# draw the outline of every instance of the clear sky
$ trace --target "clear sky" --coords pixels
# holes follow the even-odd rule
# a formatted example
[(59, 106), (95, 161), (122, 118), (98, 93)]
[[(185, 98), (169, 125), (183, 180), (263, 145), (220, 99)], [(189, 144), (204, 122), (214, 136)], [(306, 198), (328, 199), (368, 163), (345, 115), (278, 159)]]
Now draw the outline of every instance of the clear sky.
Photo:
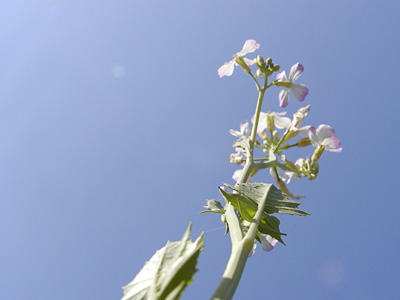
[[(56, 300), (121, 299), (123, 286), (130, 282), (146, 261), (169, 240), (180, 240), (189, 222), (193, 222), (193, 239), (205, 230), (205, 250), (201, 253), (197, 273), (182, 299), (208, 299), (216, 287), (230, 253), (230, 242), (217, 215), (198, 214), (207, 199), (220, 198), (217, 188), (222, 182), (233, 183), (231, 176), (236, 167), (228, 162), (234, 139), (228, 132), (253, 115), (257, 95), (252, 81), (239, 69), (229, 78), (218, 78), (217, 69), (251, 37), (262, 45), (256, 53), (271, 58), (286, 71), (298, 61), (306, 68), (300, 80), (311, 90), (303, 104), (292, 98), (286, 110), (290, 115), (306, 104), (313, 105), (306, 124), (329, 124), (335, 128), (343, 147), (342, 154), (327, 153), (322, 156), (319, 178), (311, 182), (304, 179), (290, 184), (294, 193), (307, 195), (300, 208), (312, 214), (308, 217), (280, 216), (286, 247), (280, 244), (269, 254), (258, 249), (248, 263), (234, 299), (400, 299), (400, 242), (399, 159), (400, 1), (153, 1), (149, 0), (81, 1), (36, 1), (4, 0), (0, 7), (0, 298), (10, 300), (19, 299)], [(283, 111), (278, 105), (278, 88), (267, 94), (263, 110)]]

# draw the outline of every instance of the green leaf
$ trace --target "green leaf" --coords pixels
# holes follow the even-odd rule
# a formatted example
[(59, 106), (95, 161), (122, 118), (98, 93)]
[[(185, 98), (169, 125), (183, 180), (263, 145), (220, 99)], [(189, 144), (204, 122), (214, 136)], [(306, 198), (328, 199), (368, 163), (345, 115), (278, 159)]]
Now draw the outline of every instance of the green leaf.
[(192, 280), (193, 275), (197, 272), (195, 267), (197, 263), (197, 259), (200, 252), (204, 247), (203, 238), (204, 232), (194, 242), (190, 239), (191, 225), (190, 223), (181, 241), (167, 242), (166, 246), (158, 250), (149, 261), (147, 261), (142, 269), (130, 283), (122, 288), (124, 294), (121, 300), (141, 300), (150, 299), (159, 300), (163, 299), (172, 300), (177, 300), (186, 287)]
[[(251, 223), (257, 211), (258, 203), (247, 197), (238, 193), (229, 193), (221, 189), (220, 190), (226, 200), (231, 203), (234, 208), (238, 211), (243, 219)], [(286, 234), (280, 232), (279, 226), (280, 222), (276, 217), (270, 216), (264, 213), (261, 218), (260, 223), (258, 229), (261, 233), (268, 234), (284, 244), (281, 238), (281, 236)], [(224, 185), (232, 189), (233, 187), (226, 184)]]
[(291, 200), (286, 196), (282, 193), (282, 191), (271, 184), (261, 183), (244, 183), (236, 186), (226, 185), (225, 186), (250, 199), (251, 199), (258, 204), (263, 199), (267, 196), (267, 200), (264, 209), (265, 213), (271, 214), (275, 213), (296, 215), (305, 216), (309, 214), (296, 208), (301, 204)]
[(252, 222), (259, 204), (262, 200), (266, 198), (263, 214), (259, 223), (258, 231), (265, 234), (268, 234), (284, 244), (281, 237), (285, 233), (281, 233), (279, 228), (280, 222), (276, 217), (269, 215), (274, 213), (287, 214), (305, 216), (310, 214), (298, 209), (299, 203), (293, 201), (283, 194), (282, 191), (271, 184), (261, 183), (244, 183), (234, 186), (225, 183), (224, 185), (234, 191), (231, 193), (221, 190), (221, 191), (226, 200), (232, 204), (239, 213), (242, 218), (248, 222)]

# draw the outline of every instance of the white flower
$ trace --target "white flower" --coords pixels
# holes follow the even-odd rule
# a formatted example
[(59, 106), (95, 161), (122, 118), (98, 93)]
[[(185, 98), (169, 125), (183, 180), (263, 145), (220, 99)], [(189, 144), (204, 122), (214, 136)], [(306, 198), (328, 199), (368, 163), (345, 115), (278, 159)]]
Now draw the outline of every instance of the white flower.
[[(241, 51), (233, 55), (233, 59), (231, 61), (224, 63), (224, 65), (219, 68), (218, 71), (219, 77), (221, 78), (224, 76), (231, 76), (233, 73), (235, 65), (237, 66), (238, 65), (235, 61), (237, 57), (241, 57), (249, 53), (253, 52), (260, 47), (260, 43), (259, 45), (255, 40), (250, 39), (245, 42), (243, 47)], [(251, 65), (254, 64), (254, 60), (249, 60), (251, 59), (244, 58), (244, 60), (247, 65)]]
[(231, 129), (230, 132), (230, 134), (239, 138), (239, 139), (243, 139), (248, 137), (250, 133), (250, 130), (248, 121), (241, 123), (240, 124), (240, 131), (235, 131)]
[(336, 152), (340, 153), (342, 150), (339, 139), (336, 137), (336, 133), (334, 129), (328, 125), (322, 124), (316, 129), (312, 126), (309, 127), (308, 131), (309, 137), (313, 146), (317, 148), (321, 146), (323, 147), (325, 151)]
[(263, 234), (260, 235), (261, 247), (263, 250), (268, 252), (273, 250), (278, 241), (279, 240), (277, 240), (269, 235)]
[[(266, 113), (260, 112), (260, 115), (257, 129), (257, 133), (260, 134), (266, 129), (272, 129), (271, 131), (273, 130), (273, 126), (274, 126), (279, 129), (281, 129), (288, 128), (291, 123), (291, 122), (290, 118), (281, 116), (286, 115), (286, 112), (276, 113), (278, 112), (268, 112)], [(251, 118), (252, 123), (254, 123), (255, 115), (253, 115), (252, 120)], [(272, 124), (272, 126), (268, 126), (268, 125)]]
[(279, 94), (279, 102), (281, 107), (285, 107), (288, 105), (289, 97), (289, 90), (291, 89), (294, 97), (299, 101), (303, 101), (308, 94), (308, 86), (301, 84), (294, 84), (293, 82), (299, 78), (304, 70), (304, 67), (299, 63), (297, 63), (291, 67), (289, 75), (289, 80), (287, 79), (285, 70), (276, 75), (278, 82), (277, 86), (283, 86), (284, 88)]
[[(283, 181), (286, 181), (288, 185), (294, 177), (298, 179), (300, 178), (298, 174), (296, 172), (290, 171), (285, 171), (281, 177)], [(295, 168), (296, 166), (299, 170), (300, 168), (304, 162), (304, 160), (303, 158), (299, 158), (295, 163)], [(294, 164), (292, 163), (291, 163), (292, 165)]]
[(238, 169), (240, 170), (236, 170), (233, 175), (232, 177), (234, 181), (235, 179), (236, 183), (239, 179), (243, 170), (244, 169)]
[(340, 153), (342, 151), (342, 147), (340, 147), (340, 142), (336, 135), (335, 130), (331, 127), (327, 125), (323, 124), (316, 129), (312, 125), (308, 129), (308, 135), (315, 150), (311, 158), (313, 161), (317, 161), (324, 151), (336, 152)]

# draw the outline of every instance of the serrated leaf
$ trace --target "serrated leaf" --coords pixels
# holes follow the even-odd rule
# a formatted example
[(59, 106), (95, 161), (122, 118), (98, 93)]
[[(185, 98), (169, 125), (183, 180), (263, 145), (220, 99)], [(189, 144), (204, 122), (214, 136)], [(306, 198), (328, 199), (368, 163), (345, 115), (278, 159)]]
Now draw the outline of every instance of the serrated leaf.
[[(243, 195), (236, 193), (229, 193), (221, 189), (220, 190), (226, 200), (231, 203), (234, 208), (238, 211), (243, 219), (251, 223), (257, 211), (258, 203), (247, 197)], [(276, 217), (270, 216), (264, 213), (261, 218), (260, 223), (258, 229), (261, 233), (268, 234), (284, 244), (281, 238), (281, 236), (286, 234), (280, 232), (279, 226), (280, 222)], [(225, 184), (225, 186), (230, 187), (229, 185)]]
[(163, 299), (173, 300), (177, 300), (187, 285), (191, 282), (196, 270), (197, 259), (204, 246), (203, 240), (204, 232), (194, 242), (190, 239), (191, 225), (190, 223), (181, 241), (169, 242), (162, 248), (158, 250), (149, 261), (147, 261), (142, 269), (130, 283), (122, 288), (124, 294), (121, 300), (141, 300), (150, 299), (159, 300)]
[(282, 193), (282, 191), (271, 184), (261, 183), (244, 183), (236, 186), (226, 185), (227, 187), (252, 200), (256, 202), (257, 204), (261, 202), (267, 194), (267, 200), (264, 209), (265, 212), (269, 214), (275, 213), (296, 215), (305, 216), (309, 214), (296, 208), (301, 204), (291, 200), (286, 196)]

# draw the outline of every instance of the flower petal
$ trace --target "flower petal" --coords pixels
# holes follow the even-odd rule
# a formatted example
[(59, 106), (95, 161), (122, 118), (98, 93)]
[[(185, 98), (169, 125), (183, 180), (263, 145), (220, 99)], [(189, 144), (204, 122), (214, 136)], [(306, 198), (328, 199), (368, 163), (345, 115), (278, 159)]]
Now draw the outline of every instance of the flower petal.
[(341, 152), (342, 148), (341, 147), (339, 151), (340, 143), (339, 139), (335, 136), (331, 136), (330, 138), (327, 138), (323, 140), (322, 144), (325, 148), (325, 150), (333, 152)]
[(248, 136), (249, 134), (249, 129), (250, 131), (249, 124), (247, 121), (245, 122), (240, 123), (240, 133), (243, 135)]
[(304, 137), (309, 137), (309, 128), (312, 126), (308, 125), (307, 126), (303, 126), (303, 127), (297, 130), (298, 134)]
[(219, 77), (222, 78), (224, 76), (230, 76), (232, 75), (234, 70), (235, 62), (236, 61), (232, 60), (231, 61), (224, 63), (224, 65), (219, 68), (218, 71)]
[(315, 127), (311, 126), (310, 126), (308, 130), (308, 135), (311, 141), (313, 146), (316, 148), (320, 145), (320, 141), (317, 136)]
[(300, 101), (304, 101), (305, 97), (307, 96), (309, 91), (307, 86), (302, 84), (292, 84), (291, 87), (292, 92), (294, 97), (298, 100)]
[(260, 112), (260, 115), (258, 124), (257, 129), (257, 133), (260, 134), (267, 128), (267, 122), (266, 118), (267, 114), (262, 112)]
[(296, 80), (300, 77), (304, 70), (304, 68), (300, 63), (296, 63), (291, 67), (289, 75), (289, 80), (290, 82), (294, 82)]
[(265, 251), (269, 252), (269, 251), (273, 250), (278, 241), (279, 240), (277, 240), (269, 235), (267, 235), (261, 234), (260, 237), (261, 244), (261, 248)]
[(245, 42), (241, 51), (236, 54), (238, 56), (243, 56), (249, 53), (251, 53), (258, 49), (261, 46), (254, 40), (250, 39)]
[(280, 91), (279, 96), (279, 102), (280, 106), (284, 108), (285, 107), (288, 105), (289, 97), (289, 90), (288, 88), (284, 88), (284, 89)]
[(242, 169), (238, 169), (240, 170), (236, 170), (233, 175), (233, 177), (232, 175), (233, 180), (238, 181), (242, 172)]
[(281, 71), (283, 72), (278, 73), (276, 79), (279, 81), (288, 81), (286, 76), (286, 72), (285, 71)]
[(253, 59), (243, 58), (243, 59), (248, 66), (250, 66), (254, 64), (255, 63), (255, 59)]
[(322, 124), (320, 125), (319, 125), (316, 131), (316, 133), (318, 137), (319, 140), (322, 141), (325, 139), (327, 139), (333, 136), (336, 137), (336, 134), (335, 129), (328, 125)]
[(274, 119), (275, 127), (279, 129), (284, 129), (289, 127), (291, 123), (291, 119), (287, 117), (285, 117), (275, 116)]

